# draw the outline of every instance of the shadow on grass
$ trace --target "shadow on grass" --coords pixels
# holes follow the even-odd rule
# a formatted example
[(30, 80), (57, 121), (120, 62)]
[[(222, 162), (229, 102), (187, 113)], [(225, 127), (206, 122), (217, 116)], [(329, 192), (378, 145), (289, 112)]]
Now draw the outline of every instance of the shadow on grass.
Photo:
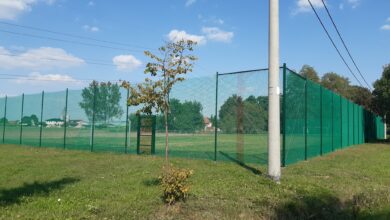
[(158, 178), (153, 178), (145, 180), (144, 179), (143, 184), (146, 186), (156, 186), (160, 184), (160, 182)]
[(229, 160), (235, 163), (249, 171), (256, 175), (262, 175), (262, 172), (259, 170), (246, 164), (243, 162), (234, 158), (228, 154), (221, 151), (218, 152)]
[(72, 184), (76, 182), (80, 181), (80, 179), (74, 178), (61, 178), (63, 179), (53, 181), (45, 182), (38, 182), (36, 181), (32, 183), (25, 183), (21, 186), (15, 188), (7, 189), (0, 189), (0, 206), (7, 206), (15, 204), (19, 204), (22, 202), (22, 198), (27, 197), (32, 197), (38, 195), (48, 195), (51, 191), (63, 189), (65, 185)]
[(364, 196), (362, 198), (362, 194), (356, 195), (350, 200), (343, 202), (337, 197), (328, 193), (315, 193), (318, 195), (302, 195), (281, 204), (274, 209), (274, 218), (279, 219), (389, 219), (390, 215), (390, 211), (374, 212), (368, 211), (377, 205), (370, 203), (371, 198)]

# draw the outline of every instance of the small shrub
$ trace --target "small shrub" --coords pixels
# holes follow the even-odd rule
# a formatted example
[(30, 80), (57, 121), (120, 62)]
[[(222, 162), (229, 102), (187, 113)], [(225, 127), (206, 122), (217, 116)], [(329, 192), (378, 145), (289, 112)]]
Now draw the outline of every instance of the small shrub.
[(193, 174), (193, 170), (175, 168), (171, 165), (163, 168), (162, 175), (159, 177), (160, 183), (163, 189), (163, 199), (167, 204), (171, 205), (180, 200), (184, 201), (188, 197), (188, 193), (190, 188), (188, 181), (188, 178)]

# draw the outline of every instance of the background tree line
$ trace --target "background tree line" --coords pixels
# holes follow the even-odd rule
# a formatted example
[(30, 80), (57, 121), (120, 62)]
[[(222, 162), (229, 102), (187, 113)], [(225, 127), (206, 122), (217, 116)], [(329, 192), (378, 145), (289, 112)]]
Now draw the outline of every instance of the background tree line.
[(346, 77), (344, 77), (334, 72), (330, 72), (326, 73), (320, 78), (317, 71), (313, 67), (305, 64), (299, 72), (300, 75), (320, 84), (323, 86), (364, 107), (368, 110), (370, 110), (378, 114), (383, 117), (387, 115), (386, 119), (387, 123), (390, 123), (390, 64), (388, 64), (383, 67), (383, 70), (381, 78), (375, 81), (373, 85), (373, 90), (372, 92), (367, 88), (355, 85), (351, 85), (350, 80)]

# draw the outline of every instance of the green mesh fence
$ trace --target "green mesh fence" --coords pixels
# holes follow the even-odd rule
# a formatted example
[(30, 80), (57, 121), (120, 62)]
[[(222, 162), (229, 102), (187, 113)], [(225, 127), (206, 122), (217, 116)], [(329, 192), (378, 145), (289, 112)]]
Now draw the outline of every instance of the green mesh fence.
[(284, 112), (282, 121), (284, 124), (284, 139), (282, 151), (283, 161), (283, 165), (286, 165), (322, 154), (326, 154), (339, 149), (372, 141), (384, 138), (384, 124), (381, 118), (365, 110), (360, 106), (323, 87), (318, 84), (304, 78), (292, 71), (287, 69), (284, 75), (285, 82), (284, 91)]
[(306, 113), (305, 106), (305, 88), (306, 80), (300, 76), (291, 72), (288, 69), (285, 78), (284, 104), (284, 121), (285, 125), (284, 134), (284, 145), (283, 149), (284, 153), (284, 164), (289, 164), (303, 160), (305, 160), (305, 117)]
[(323, 88), (322, 89), (322, 152), (323, 154), (331, 152), (333, 149), (333, 98), (333, 94), (330, 90)]
[(342, 120), (341, 116), (342, 112), (341, 105), (341, 97), (337, 94), (333, 93), (333, 108), (332, 112), (333, 116), (333, 142), (332, 147), (333, 145), (333, 150), (336, 150), (341, 149), (342, 143)]
[[(230, 161), (241, 164), (255, 163), (267, 164), (268, 106), (268, 70), (256, 70), (223, 74), (209, 77), (190, 78), (175, 85), (170, 94), (171, 110), (168, 117), (170, 156), (198, 159)], [(34, 94), (0, 98), (0, 134), (3, 143), (81, 150), (137, 154), (137, 118), (135, 114), (139, 107), (127, 106), (128, 91), (112, 83), (111, 91), (105, 83), (80, 90), (75, 90)], [(282, 164), (286, 165), (351, 146), (384, 138), (386, 134), (383, 119), (314, 82), (307, 80), (287, 68), (282, 68), (281, 85), (282, 90), (281, 103), (281, 124)], [(165, 124), (163, 115), (156, 115), (155, 155), (165, 155)]]
[(236, 73), (218, 74), (217, 115), (218, 121), (217, 132), (217, 159), (232, 161), (239, 163), (267, 163), (267, 155), (268, 115), (268, 70), (262, 70), (258, 71), (251, 71)]
[(321, 154), (321, 120), (317, 120), (321, 117), (321, 87), (317, 84), (313, 82), (308, 80), (307, 83), (307, 90), (306, 94), (307, 98), (307, 130), (307, 158), (315, 157)]

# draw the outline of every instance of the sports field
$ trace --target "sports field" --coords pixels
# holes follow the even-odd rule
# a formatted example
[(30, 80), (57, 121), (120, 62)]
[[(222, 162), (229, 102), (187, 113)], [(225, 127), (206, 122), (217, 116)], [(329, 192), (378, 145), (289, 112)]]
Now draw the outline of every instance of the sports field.
[[(267, 133), (261, 134), (245, 134), (241, 135), (233, 134), (218, 134), (217, 141), (217, 160), (228, 160), (236, 162), (265, 164), (267, 155)], [(120, 153), (125, 153), (126, 132), (124, 125), (123, 127), (100, 128), (96, 127), (94, 131), (93, 148), (92, 147), (91, 128), (86, 127), (82, 128), (66, 128), (65, 149), (81, 150), (101, 152), (102, 151)], [(215, 139), (214, 132), (204, 133), (196, 133), (190, 134), (170, 132), (169, 136), (170, 150), (170, 155), (174, 157), (214, 160), (215, 156)], [(64, 128), (57, 128), (42, 128), (42, 133), (41, 146), (45, 147), (64, 148)], [(22, 144), (37, 147), (40, 143), (40, 127), (22, 127)], [(20, 126), (7, 126), (5, 134), (5, 143), (10, 144), (20, 144)], [(164, 156), (165, 152), (165, 133), (162, 131), (156, 133), (156, 155)], [(135, 132), (130, 132), (128, 143), (127, 153), (132, 154), (136, 153), (137, 136)], [(242, 152), (238, 149), (242, 146)]]

